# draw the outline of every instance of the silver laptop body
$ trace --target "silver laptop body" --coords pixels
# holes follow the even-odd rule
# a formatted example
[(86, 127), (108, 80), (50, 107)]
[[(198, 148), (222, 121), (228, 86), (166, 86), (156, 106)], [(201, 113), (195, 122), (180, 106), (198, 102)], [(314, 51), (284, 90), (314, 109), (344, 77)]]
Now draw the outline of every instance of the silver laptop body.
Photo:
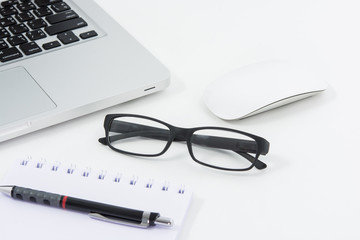
[[(25, 1), (2, 1), (0, 8), (0, 37), (0, 47), (0, 93), (0, 142), (111, 106), (161, 90), (168, 86), (170, 75), (168, 70), (150, 53), (145, 49), (92, 0), (65, 0), (64, 2), (56, 0), (33, 0), (30, 5)], [(65, 25), (66, 21), (71, 21), (70, 31)], [(36, 19), (26, 21), (32, 14)], [(42, 15), (51, 13), (57, 16)], [(19, 44), (15, 41), (27, 41)], [(27, 32), (22, 28), (28, 28)], [(45, 25), (40, 28), (39, 24)], [(10, 15), (12, 10), (14, 14)]]

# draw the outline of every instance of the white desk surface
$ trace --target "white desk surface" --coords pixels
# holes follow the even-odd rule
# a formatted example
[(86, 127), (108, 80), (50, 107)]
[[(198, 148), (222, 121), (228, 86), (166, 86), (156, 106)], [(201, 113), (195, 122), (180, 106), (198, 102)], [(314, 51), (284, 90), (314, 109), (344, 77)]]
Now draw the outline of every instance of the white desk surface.
[[(358, 188), (360, 180), (360, 161), (358, 156), (360, 129), (360, 117), (358, 106), (360, 99), (359, 88), (360, 70), (360, 18), (358, 1), (312, 0), (295, 1), (277, 0), (270, 1), (262, 0), (249, 1), (191, 0), (174, 1), (156, 0), (121, 1), (98, 0), (114, 17), (124, 27), (169, 68), (172, 74), (171, 85), (165, 91), (120, 105), (18, 138), (0, 144), (0, 177), (4, 175), (12, 160), (20, 156), (33, 155), (107, 167), (121, 168), (134, 173), (148, 173), (191, 186), (194, 192), (193, 198), (180, 239), (280, 239), (360, 239), (359, 225), (360, 219), (360, 192)], [(104, 116), (109, 113), (136, 113), (156, 117), (177, 126), (187, 127), (211, 125), (235, 128), (264, 137), (271, 143), (270, 153), (262, 158), (268, 165), (267, 170), (259, 171), (255, 169), (245, 173), (230, 173), (211, 170), (192, 161), (185, 146), (181, 144), (173, 144), (168, 153), (159, 159), (141, 159), (121, 155), (98, 143), (97, 139), (104, 134), (102, 125)], [(244, 120), (227, 122), (217, 118), (206, 109), (201, 97), (207, 84), (230, 70), (259, 61), (284, 58), (304, 61), (329, 83), (329, 89), (321, 95)]]

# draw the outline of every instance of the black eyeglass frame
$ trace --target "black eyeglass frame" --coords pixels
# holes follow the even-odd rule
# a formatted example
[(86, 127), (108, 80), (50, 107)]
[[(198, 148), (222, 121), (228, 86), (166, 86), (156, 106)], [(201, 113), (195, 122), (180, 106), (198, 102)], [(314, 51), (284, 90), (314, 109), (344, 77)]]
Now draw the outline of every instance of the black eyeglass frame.
[[(255, 166), (259, 170), (263, 169), (267, 167), (267, 165), (258, 159), (260, 155), (265, 155), (269, 152), (270, 143), (266, 139), (252, 134), (237, 130), (228, 128), (207, 126), (209, 127), (183, 128), (177, 127), (157, 119), (150, 117), (141, 115), (133, 114), (107, 114), (104, 121), (105, 137), (103, 138), (99, 138), (99, 142), (105, 145), (107, 145), (113, 150), (117, 152), (129, 155), (144, 157), (156, 157), (161, 155), (165, 153), (169, 148), (174, 141), (186, 141), (188, 149), (190, 155), (194, 161), (202, 165), (212, 168), (229, 171), (246, 171), (251, 169)], [(200, 130), (207, 130), (221, 130), (241, 134), (255, 140), (257, 148), (255, 157), (254, 157), (246, 152), (235, 152), (241, 155), (252, 163), (248, 168), (239, 169), (225, 168), (212, 165), (203, 162), (198, 160), (193, 153), (192, 147), (192, 143), (193, 133)], [(124, 151), (120, 149), (116, 148), (111, 145), (110, 137), (109, 133), (113, 120), (122, 117), (129, 117), (140, 118), (153, 121), (161, 124), (167, 127), (170, 132), (169, 139), (167, 139), (167, 143), (164, 148), (160, 153), (154, 154), (143, 154)], [(149, 127), (134, 123), (128, 123), (131, 125), (137, 126)], [(168, 131), (165, 129), (160, 129), (163, 131)], [(211, 145), (206, 147), (212, 147)], [(223, 140), (227, 138), (222, 138)]]

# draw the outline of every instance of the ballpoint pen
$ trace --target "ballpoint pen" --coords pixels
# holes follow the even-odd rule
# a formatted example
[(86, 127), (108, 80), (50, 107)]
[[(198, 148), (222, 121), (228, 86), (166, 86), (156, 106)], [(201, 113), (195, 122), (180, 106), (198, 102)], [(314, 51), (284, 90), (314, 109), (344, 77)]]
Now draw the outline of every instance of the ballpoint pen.
[(98, 220), (130, 226), (145, 228), (156, 225), (169, 227), (173, 227), (173, 221), (169, 218), (161, 217), (159, 213), (138, 210), (115, 206), (106, 204), (57, 194), (16, 186), (0, 186), (0, 192), (1, 192), (10, 197), (28, 202), (33, 202), (45, 205), (87, 213), (92, 218)]

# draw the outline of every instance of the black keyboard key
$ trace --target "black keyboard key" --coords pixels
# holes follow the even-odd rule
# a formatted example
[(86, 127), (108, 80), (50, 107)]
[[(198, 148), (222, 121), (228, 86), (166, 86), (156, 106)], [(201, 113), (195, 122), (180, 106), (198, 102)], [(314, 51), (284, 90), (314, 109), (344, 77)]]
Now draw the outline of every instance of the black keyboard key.
[(26, 38), (21, 34), (18, 35), (12, 36), (11, 36), (7, 38), (8, 42), (13, 46), (19, 45), (27, 42)]
[(18, 14), (14, 17), (20, 22), (25, 22), (31, 20), (35, 18), (30, 12), (24, 12), (22, 13)]
[(47, 16), (53, 14), (53, 12), (47, 7), (43, 7), (39, 8), (33, 11), (34, 14), (38, 17), (42, 17)]
[(40, 47), (34, 42), (30, 42), (28, 43), (27, 43), (20, 45), (20, 49), (24, 52), (25, 55), (30, 55), (41, 52), (42, 51)]
[(0, 25), (1, 27), (5, 27), (16, 24), (17, 23), (15, 19), (14, 18), (10, 16), (10, 17), (1, 18), (0, 21)]
[(6, 1), (4, 1), (0, 4), (4, 7), (6, 7), (14, 5), (18, 3), (18, 0), (10, 0)]
[(62, 46), (61, 45), (58, 41), (51, 41), (53, 42), (49, 42), (42, 45), (42, 47), (46, 50), (52, 49), (58, 47)]
[(93, 30), (91, 31), (85, 32), (80, 34), (80, 36), (82, 39), (86, 39), (97, 36), (99, 34), (95, 33), (97, 32)]
[(70, 10), (70, 6), (64, 2), (58, 2), (60, 3), (56, 3), (51, 6), (51, 7), (54, 11), (58, 13), (61, 12), (68, 10)]
[(38, 39), (46, 38), (46, 34), (40, 29), (38, 29), (36, 30), (27, 32), (26, 35), (31, 41), (40, 40)]
[(0, 38), (5, 38), (10, 36), (10, 33), (5, 29), (0, 29)]
[(77, 19), (73, 19), (63, 22), (61, 22), (51, 26), (45, 27), (45, 31), (50, 35), (53, 35), (67, 31), (76, 29), (87, 26), (87, 23), (81, 18), (75, 18)]
[(8, 47), (7, 43), (3, 40), (0, 39), (0, 50), (3, 49), (8, 48)]
[(63, 1), (61, 0), (35, 0), (35, 3), (40, 7), (41, 7), (53, 4), (59, 2)]
[(0, 60), (1, 62), (5, 62), (10, 61), (15, 59), (20, 58), (23, 56), (21, 52), (15, 47), (11, 47), (13, 48), (9, 48), (1, 50), (0, 51)]
[(45, 18), (50, 24), (54, 24), (79, 17), (73, 10), (70, 10), (60, 13), (48, 16)]
[(57, 36), (60, 41), (64, 44), (68, 44), (79, 41), (80, 39), (71, 31), (67, 31), (69, 32), (62, 33)]
[(43, 19), (39, 18), (39, 19), (32, 20), (27, 23), (30, 28), (33, 29), (40, 29), (38, 28), (46, 27), (47, 25), (47, 24)]
[(12, 15), (18, 13), (18, 12), (14, 6), (6, 6), (8, 7), (0, 8), (0, 14), (4, 16), (4, 17)]
[(25, 24), (21, 23), (22, 24), (13, 25), (9, 27), (9, 30), (14, 34), (18, 34), (29, 31), (28, 27)]
[(19, 3), (17, 6), (17, 7), (20, 11), (24, 12), (32, 10), (36, 8), (34, 4), (30, 1), (24, 1), (26, 2)]

